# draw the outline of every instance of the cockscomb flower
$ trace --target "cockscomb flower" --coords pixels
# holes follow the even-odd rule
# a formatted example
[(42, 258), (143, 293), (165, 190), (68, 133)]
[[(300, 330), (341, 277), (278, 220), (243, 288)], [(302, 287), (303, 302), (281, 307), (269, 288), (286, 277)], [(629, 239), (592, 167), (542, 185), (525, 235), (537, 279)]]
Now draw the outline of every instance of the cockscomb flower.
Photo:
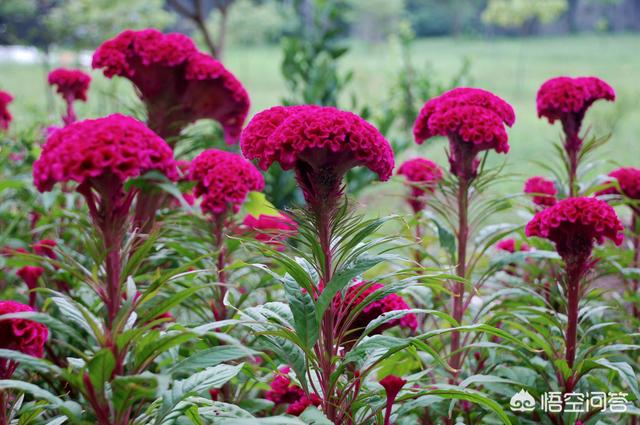
[(476, 156), (480, 152), (486, 150), (494, 150), (499, 153), (505, 153), (509, 151), (508, 137), (504, 125), (511, 126), (515, 123), (515, 114), (512, 107), (502, 99), (485, 90), (473, 88), (456, 88), (426, 102), (420, 112), (413, 129), (415, 140), (419, 144), (434, 136), (444, 136), (449, 138), (450, 146), (449, 159), (452, 173), (460, 177), (472, 178), (476, 175), (478, 163)]
[(214, 149), (210, 149), (202, 152), (192, 161), (190, 169), (190, 179), (197, 182), (193, 192), (196, 197), (202, 197), (201, 207), (203, 211), (219, 215), (228, 212), (237, 213), (250, 191), (261, 191), (264, 187), (264, 178), (254, 165), (238, 154)]
[(45, 270), (41, 267), (37, 266), (33, 266), (27, 265), (19, 269), (16, 273), (25, 283), (29, 290), (29, 304), (31, 307), (35, 307), (36, 299), (36, 294), (34, 291), (38, 286), (38, 281), (42, 275)]
[(13, 97), (8, 92), (4, 91), (0, 91), (0, 129), (4, 130), (8, 130), (10, 124), (12, 120), (12, 116), (8, 109), (8, 105), (13, 101)]
[(521, 251), (525, 252), (530, 250), (530, 247), (524, 242), (516, 242), (516, 240), (511, 238), (507, 238), (509, 239), (504, 239), (500, 241), (496, 244), (496, 248), (501, 251), (510, 252), (508, 253), (513, 253), (517, 251)]
[[(43, 324), (30, 320), (18, 318), (12, 318), (10, 319), (0, 319), (0, 348), (17, 351), (36, 357), (43, 357), (44, 351), (44, 346), (48, 337), (48, 328)], [(0, 316), (5, 315), (24, 312), (34, 312), (33, 308), (17, 302), (11, 301), (0, 301)], [(10, 379), (18, 365), (15, 361), (7, 359), (0, 358), (0, 379)]]
[(121, 184), (130, 178), (139, 176), (151, 170), (160, 171), (174, 181), (177, 177), (177, 170), (171, 149), (162, 139), (137, 120), (120, 114), (114, 114), (107, 117), (77, 122), (55, 132), (47, 139), (40, 157), (34, 164), (34, 182), (39, 191), (43, 192), (51, 190), (55, 183), (74, 181), (81, 185), (103, 186), (109, 181), (115, 181)]
[(286, 413), (292, 415), (299, 416), (308, 407), (312, 405), (319, 406), (321, 402), (320, 398), (316, 394), (312, 394), (308, 397), (300, 386), (293, 384), (289, 374), (291, 369), (287, 366), (279, 369), (270, 385), (270, 390), (266, 392), (265, 399), (272, 401), (276, 406), (283, 405), (287, 405)]
[(424, 158), (415, 158), (406, 161), (401, 165), (397, 173), (404, 176), (411, 187), (411, 193), (408, 202), (415, 214), (425, 208), (426, 203), (424, 197), (435, 192), (436, 187), (443, 177), (443, 171), (436, 163)]
[[(607, 175), (613, 179), (607, 182), (613, 186), (598, 192), (598, 195), (613, 194), (619, 194), (634, 200), (640, 200), (640, 169), (633, 167), (622, 167), (611, 172)], [(617, 181), (617, 186), (613, 185), (613, 180)]]
[(53, 249), (58, 245), (55, 240), (48, 239), (44, 239), (37, 242), (32, 246), (35, 253), (41, 256), (45, 256), (51, 259), (56, 260), (57, 256)]
[(273, 163), (277, 161), (284, 170), (295, 169), (298, 182), (302, 189), (306, 200), (311, 203), (331, 201), (341, 194), (342, 179), (347, 171), (356, 166), (365, 166), (377, 174), (381, 181), (389, 180), (394, 166), (393, 152), (389, 144), (376, 128), (355, 114), (330, 107), (303, 105), (302, 106), (274, 107), (257, 114), (243, 131), (241, 138), (242, 151), (248, 159), (256, 159), (262, 169), (266, 169)]
[(249, 213), (242, 222), (243, 226), (254, 232), (256, 240), (278, 247), (282, 247), (283, 241), (297, 233), (298, 224), (288, 216), (284, 214), (274, 215), (270, 215), (260, 214), (257, 218)]
[(557, 190), (553, 181), (539, 176), (530, 177), (525, 183), (524, 188), (524, 193), (533, 195), (533, 203), (539, 206), (544, 207), (552, 206), (557, 202), (556, 198)]
[[(349, 335), (345, 344), (348, 347), (360, 336), (368, 324), (372, 321), (385, 313), (400, 310), (410, 310), (409, 306), (401, 296), (393, 293), (385, 296), (370, 303), (366, 306), (354, 317), (347, 322), (347, 316), (370, 296), (376, 292), (384, 288), (384, 285), (377, 283), (370, 283), (362, 281), (354, 281), (354, 284), (349, 287), (344, 294), (338, 293), (334, 298), (333, 303), (334, 309), (337, 313), (338, 321), (348, 326)], [(371, 334), (376, 334), (395, 326), (399, 326), (414, 331), (416, 330), (418, 325), (416, 316), (412, 313), (408, 313), (400, 318), (391, 320), (382, 324), (372, 331)]]
[(48, 82), (51, 86), (55, 86), (57, 91), (63, 98), (67, 106), (65, 115), (62, 116), (66, 126), (76, 121), (76, 117), (73, 105), (73, 102), (77, 100), (83, 101), (87, 101), (87, 93), (91, 80), (91, 76), (79, 70), (71, 69), (59, 68), (50, 72), (48, 76)]
[(137, 31), (128, 30), (103, 43), (95, 52), (92, 65), (94, 69), (101, 68), (108, 79), (115, 75), (127, 78), (135, 85), (147, 109), (149, 127), (165, 138), (176, 137), (186, 125), (200, 119), (208, 118), (218, 121), (222, 125), (227, 143), (235, 143), (238, 139), (250, 105), (248, 94), (242, 85), (222, 64), (211, 57), (198, 51), (192, 40), (183, 34), (175, 33), (164, 34), (154, 28)]
[(562, 200), (553, 206), (538, 212), (526, 226), (526, 237), (536, 236), (548, 239), (555, 243), (557, 251), (566, 262), (585, 262), (590, 255), (595, 243), (601, 244), (608, 238), (619, 246), (623, 240), (623, 227), (614, 209), (605, 202), (595, 198), (580, 197)]
[(546, 117), (551, 124), (560, 119), (567, 137), (567, 144), (577, 144), (576, 149), (582, 143), (578, 136), (585, 113), (594, 102), (601, 99), (615, 101), (615, 92), (611, 86), (597, 77), (583, 77), (573, 78), (564, 76), (550, 79), (543, 84), (538, 91), (536, 100), (538, 117)]
[(390, 418), (393, 405), (396, 399), (398, 394), (407, 381), (395, 375), (388, 375), (379, 382), (384, 387), (386, 394), (386, 404), (384, 424), (386, 425), (390, 425)]

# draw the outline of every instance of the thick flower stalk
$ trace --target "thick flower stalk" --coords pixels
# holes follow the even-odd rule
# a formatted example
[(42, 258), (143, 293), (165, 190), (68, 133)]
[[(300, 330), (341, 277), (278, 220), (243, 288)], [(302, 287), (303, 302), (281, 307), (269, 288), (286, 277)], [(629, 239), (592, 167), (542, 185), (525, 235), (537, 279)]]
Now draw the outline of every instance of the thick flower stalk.
[(524, 193), (532, 197), (532, 201), (537, 207), (542, 208), (553, 206), (557, 201), (556, 197), (557, 193), (557, 190), (553, 181), (540, 176), (535, 176), (530, 178), (525, 182), (524, 189)]
[(136, 188), (125, 189), (124, 185), (127, 180), (153, 170), (160, 171), (174, 181), (178, 176), (171, 149), (163, 140), (136, 119), (116, 114), (100, 119), (79, 121), (51, 134), (44, 146), (40, 157), (34, 164), (33, 173), (35, 186), (42, 192), (50, 191), (56, 183), (77, 182), (77, 190), (86, 200), (91, 218), (101, 235), (106, 255), (105, 266), (105, 281), (98, 294), (105, 304), (109, 323), (113, 321), (117, 314), (122, 301), (121, 290), (122, 281), (121, 270), (121, 246), (130, 222), (130, 210), (139, 192)]
[[(493, 150), (500, 154), (509, 152), (508, 136), (504, 126), (512, 126), (515, 121), (515, 114), (512, 107), (502, 99), (485, 90), (473, 88), (456, 88), (426, 102), (420, 112), (413, 129), (416, 143), (421, 144), (427, 139), (437, 136), (447, 137), (449, 141), (449, 160), (451, 173), (457, 178), (457, 205), (458, 213), (456, 273), (460, 278), (467, 278), (467, 248), (469, 236), (469, 193), (472, 181), (477, 177), (480, 160), (477, 156), (483, 151)], [(464, 298), (465, 288), (463, 282), (453, 282), (452, 315), (460, 324), (464, 316)], [(453, 332), (451, 340), (451, 367), (457, 370), (461, 367), (460, 336), (459, 332)]]
[(602, 80), (595, 77), (556, 77), (545, 82), (539, 89), (536, 100), (538, 117), (546, 117), (551, 124), (558, 120), (562, 123), (564, 135), (564, 148), (566, 152), (568, 161), (569, 196), (573, 197), (578, 194), (577, 179), (580, 152), (582, 148), (583, 142), (580, 132), (583, 120), (587, 111), (595, 101), (602, 99), (610, 101), (615, 101), (615, 92), (612, 87)]
[(386, 394), (386, 406), (384, 420), (384, 425), (391, 425), (391, 419), (392, 407), (398, 394), (407, 381), (397, 376), (393, 375), (388, 375), (379, 382), (385, 390)]
[(48, 81), (49, 85), (56, 87), (56, 92), (62, 96), (66, 104), (66, 111), (62, 118), (65, 125), (69, 125), (77, 120), (73, 104), (77, 100), (87, 102), (87, 93), (91, 80), (91, 76), (82, 71), (73, 69), (58, 68), (50, 72), (48, 76)]
[[(610, 187), (599, 192), (598, 195), (620, 195), (627, 201), (632, 211), (632, 218), (630, 228), (633, 244), (633, 250), (632, 267), (636, 268), (640, 268), (640, 169), (633, 167), (622, 167), (611, 172), (608, 176), (611, 178), (608, 183)], [(640, 291), (640, 280), (634, 278), (631, 282), (630, 292), (634, 295)], [(640, 319), (640, 303), (633, 303), (632, 310), (634, 317)]]
[[(334, 256), (335, 243), (334, 236), (334, 226), (339, 208), (343, 198), (343, 178), (347, 171), (356, 166), (365, 166), (377, 174), (381, 180), (388, 180), (394, 167), (393, 153), (389, 144), (379, 131), (357, 115), (334, 108), (303, 105), (305, 106), (274, 107), (257, 114), (242, 133), (241, 148), (247, 158), (257, 160), (260, 167), (266, 170), (272, 163), (278, 162), (284, 170), (295, 169), (297, 182), (302, 190), (314, 226), (319, 247), (318, 268), (320, 282), (331, 282), (335, 271)], [(348, 413), (348, 406), (341, 406), (333, 375), (340, 342), (336, 340), (336, 307), (330, 302), (321, 319), (320, 334), (314, 348), (319, 364), (318, 378), (322, 395), (322, 409), (329, 419), (334, 421), (339, 417)], [(314, 290), (319, 293), (321, 289), (319, 284)]]
[[(593, 248), (596, 243), (601, 244), (608, 238), (618, 245), (623, 241), (623, 228), (613, 208), (603, 201), (593, 198), (580, 197), (563, 200), (553, 206), (538, 212), (526, 226), (526, 236), (531, 237), (535, 236), (548, 239), (554, 242), (557, 252), (564, 261), (565, 271), (564, 283), (567, 300), (567, 325), (565, 335), (565, 359), (569, 367), (573, 368), (576, 356), (579, 304), (585, 288), (582, 281), (595, 264), (595, 260), (591, 256)], [(572, 377), (565, 382), (565, 391), (570, 392), (576, 384), (576, 378)]]
[(206, 54), (199, 52), (191, 39), (183, 34), (175, 33), (164, 34), (154, 28), (137, 31), (128, 30), (105, 42), (97, 49), (93, 57), (92, 65), (94, 69), (102, 69), (106, 77), (111, 78), (116, 75), (129, 79), (135, 86), (147, 110), (149, 127), (172, 145), (183, 128), (187, 125), (199, 119), (213, 119), (220, 123), (224, 131), (226, 142), (231, 143), (237, 142), (250, 106), (248, 94), (240, 82), (222, 64)]
[(4, 130), (4, 131), (8, 130), (8, 129), (13, 117), (8, 108), (8, 106), (13, 100), (13, 96), (5, 91), (0, 91), (0, 130)]
[(191, 163), (189, 171), (189, 178), (197, 183), (194, 189), (194, 196), (201, 199), (200, 208), (210, 219), (215, 240), (215, 246), (218, 257), (217, 265), (218, 281), (222, 285), (217, 298), (212, 305), (213, 312), (217, 320), (223, 320), (227, 315), (223, 300), (226, 293), (226, 277), (224, 271), (227, 261), (225, 249), (225, 233), (229, 226), (233, 214), (237, 213), (251, 191), (261, 191), (264, 187), (264, 178), (254, 165), (238, 154), (214, 149), (202, 151)]

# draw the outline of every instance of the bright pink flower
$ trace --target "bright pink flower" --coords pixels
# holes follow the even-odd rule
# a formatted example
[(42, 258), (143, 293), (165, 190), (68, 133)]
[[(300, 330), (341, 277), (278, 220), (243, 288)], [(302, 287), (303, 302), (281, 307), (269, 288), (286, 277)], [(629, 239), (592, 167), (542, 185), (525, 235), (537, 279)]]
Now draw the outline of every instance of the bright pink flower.
[(0, 91), (0, 129), (7, 130), (12, 120), (12, 116), (8, 109), (8, 105), (13, 101), (13, 97), (9, 93), (4, 91)]
[(222, 125), (227, 143), (233, 143), (237, 141), (250, 106), (248, 94), (240, 82), (220, 63), (211, 57), (198, 51), (190, 37), (176, 33), (164, 34), (154, 29), (147, 29), (139, 31), (128, 30), (105, 42), (95, 51), (92, 68), (102, 68), (105, 75), (110, 78), (116, 75), (128, 78), (138, 88), (140, 96), (147, 108), (150, 127), (164, 138), (176, 136), (186, 125), (199, 119), (207, 118), (217, 120)]
[(579, 197), (562, 200), (553, 206), (538, 212), (526, 226), (526, 237), (536, 236), (549, 239), (556, 244), (556, 248), (561, 257), (567, 261), (575, 262), (577, 258), (584, 263), (591, 253), (594, 243), (602, 244), (607, 237), (619, 246), (623, 240), (623, 227), (614, 209), (605, 202), (594, 198)]
[(436, 163), (424, 158), (415, 158), (406, 161), (401, 165), (397, 173), (404, 176), (411, 187), (411, 197), (407, 200), (415, 213), (424, 209), (425, 205), (424, 195), (434, 193), (437, 185), (443, 178), (443, 171)]
[(55, 240), (48, 239), (44, 239), (37, 242), (33, 245), (34, 252), (38, 255), (49, 257), (51, 259), (56, 260), (57, 256), (53, 249), (58, 245)]
[(255, 233), (255, 239), (265, 243), (278, 246), (282, 246), (282, 242), (297, 232), (298, 227), (297, 223), (288, 216), (283, 214), (277, 215), (266, 215), (262, 214), (257, 218), (250, 214), (245, 217), (242, 224)]
[(273, 380), (270, 385), (270, 390), (266, 392), (265, 399), (272, 401), (276, 406), (281, 405), (288, 405), (285, 413), (298, 416), (308, 407), (312, 405), (317, 406), (322, 402), (316, 394), (311, 394), (308, 398), (303, 389), (297, 385), (292, 383), (291, 378), (287, 375), (290, 371), (290, 367), (282, 367), (275, 375)]
[(456, 88), (426, 102), (419, 114), (414, 126), (414, 136), (417, 143), (422, 144), (425, 140), (435, 136), (444, 136), (449, 138), (450, 144), (449, 160), (452, 172), (458, 176), (465, 175), (470, 178), (476, 175), (478, 163), (476, 157), (479, 152), (485, 150), (494, 150), (499, 153), (505, 153), (509, 151), (508, 137), (504, 125), (512, 126), (515, 121), (515, 115), (511, 106), (500, 98), (485, 90), (472, 88)]
[(386, 401), (385, 418), (384, 425), (390, 425), (390, 418), (392, 407), (398, 394), (407, 381), (397, 376), (393, 375), (388, 375), (379, 382), (384, 388), (386, 392)]
[(376, 128), (355, 114), (330, 107), (303, 105), (302, 106), (274, 107), (257, 114), (242, 133), (241, 142), (242, 151), (248, 159), (257, 159), (261, 168), (266, 170), (273, 162), (278, 162), (284, 170), (295, 168), (298, 180), (308, 202), (334, 198), (339, 195), (344, 174), (350, 169), (356, 166), (365, 166), (377, 174), (383, 182), (391, 176), (394, 165), (393, 153), (389, 144)]
[(58, 93), (66, 100), (72, 102), (76, 100), (87, 101), (87, 93), (91, 80), (91, 76), (83, 71), (72, 69), (59, 68), (52, 71), (48, 74), (48, 82), (51, 86), (55, 86)]
[(525, 183), (524, 188), (524, 193), (533, 195), (533, 203), (543, 207), (548, 207), (554, 205), (556, 202), (556, 198), (557, 190), (553, 181), (539, 176), (530, 177)]
[(161, 172), (174, 181), (177, 177), (176, 167), (171, 148), (162, 139), (137, 120), (120, 114), (115, 114), (102, 118), (77, 122), (55, 132), (47, 139), (40, 157), (33, 165), (34, 183), (40, 192), (50, 191), (56, 182), (75, 181), (81, 185), (95, 183), (106, 178), (113, 178), (121, 183), (132, 177), (136, 177), (154, 169)]
[(210, 149), (202, 152), (192, 161), (190, 171), (190, 179), (197, 182), (194, 191), (194, 195), (203, 199), (201, 206), (203, 211), (215, 214), (222, 214), (230, 211), (234, 213), (238, 212), (250, 191), (261, 191), (264, 187), (264, 179), (260, 172), (248, 161), (238, 154), (214, 149)]
[[(633, 167), (623, 167), (610, 172), (609, 176), (616, 180), (619, 187), (612, 187), (598, 192), (598, 195), (611, 194), (621, 194), (629, 198), (636, 200), (640, 200), (640, 169)], [(612, 184), (612, 181), (608, 182)]]
[(29, 306), (34, 307), (36, 303), (36, 294), (33, 290), (38, 287), (38, 281), (42, 275), (45, 270), (41, 267), (37, 266), (33, 266), (27, 265), (19, 269), (16, 274), (24, 281), (27, 286), (29, 290)]
[[(36, 357), (42, 357), (44, 353), (44, 346), (48, 337), (48, 329), (45, 325), (31, 320), (14, 318), (15, 319), (0, 320), (0, 348), (18, 351)], [(17, 302), (11, 301), (0, 301), (0, 316), (10, 314), (24, 312), (34, 312), (33, 308)], [(9, 379), (17, 367), (17, 363), (7, 359), (0, 358), (0, 379)]]
[(522, 242), (519, 243), (519, 247), (517, 247), (517, 243), (514, 239), (508, 238), (510, 239), (504, 239), (500, 241), (495, 245), (498, 250), (505, 251), (511, 253), (518, 251), (529, 251), (530, 247), (526, 243)]

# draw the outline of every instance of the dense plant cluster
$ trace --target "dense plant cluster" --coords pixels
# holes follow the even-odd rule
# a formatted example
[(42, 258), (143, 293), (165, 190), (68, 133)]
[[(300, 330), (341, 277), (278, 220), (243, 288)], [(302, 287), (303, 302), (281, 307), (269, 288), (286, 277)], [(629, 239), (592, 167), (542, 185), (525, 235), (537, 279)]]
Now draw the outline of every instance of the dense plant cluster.
[[(163, 425), (176, 424), (326, 424), (353, 425), (456, 424), (637, 425), (639, 416), (640, 316), (640, 170), (628, 166), (597, 176), (590, 157), (605, 141), (581, 132), (587, 111), (598, 99), (615, 100), (614, 90), (601, 79), (559, 77), (542, 84), (537, 101), (539, 116), (562, 123), (563, 136), (542, 168), (549, 176), (524, 176), (522, 194), (497, 194), (496, 184), (507, 175), (503, 166), (489, 167), (486, 157), (509, 152), (509, 128), (515, 125), (515, 112), (507, 101), (486, 90), (459, 86), (426, 100), (415, 121), (412, 134), (417, 145), (439, 137), (448, 139), (448, 171), (432, 160), (417, 156), (401, 162), (389, 135), (358, 114), (334, 107), (310, 104), (275, 106), (255, 114), (245, 126), (250, 102), (245, 88), (220, 62), (199, 51), (187, 36), (150, 30), (124, 32), (101, 45), (94, 54), (93, 67), (131, 82), (147, 112), (146, 123), (122, 114), (77, 120), (72, 103), (87, 99), (90, 77), (78, 70), (55, 70), (49, 79), (68, 105), (60, 128), (37, 129), (36, 135), (11, 129), (10, 94), (0, 91), (2, 181), (0, 188), (0, 424)], [(281, 211), (272, 204), (281, 189), (261, 173), (275, 168), (290, 175), (302, 197)], [(200, 149), (182, 131), (200, 118), (217, 120), (224, 135)], [(354, 171), (367, 174), (365, 196), (351, 197)], [(374, 208), (382, 204), (397, 213), (381, 217)]]

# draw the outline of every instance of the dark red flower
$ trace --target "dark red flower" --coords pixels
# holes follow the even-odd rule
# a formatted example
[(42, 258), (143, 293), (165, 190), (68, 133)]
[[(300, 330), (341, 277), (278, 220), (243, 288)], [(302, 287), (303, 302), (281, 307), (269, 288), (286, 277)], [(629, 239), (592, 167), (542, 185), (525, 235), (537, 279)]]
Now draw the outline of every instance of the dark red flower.
[(297, 232), (298, 227), (297, 223), (288, 216), (283, 214), (277, 215), (266, 215), (262, 214), (257, 218), (250, 214), (248, 214), (243, 221), (243, 225), (255, 233), (255, 239), (265, 243), (277, 246), (282, 246), (282, 242)]
[(48, 82), (51, 86), (55, 86), (58, 93), (67, 101), (72, 102), (76, 100), (87, 101), (87, 93), (91, 80), (91, 76), (83, 71), (72, 69), (59, 68), (52, 71), (48, 74)]
[(562, 200), (553, 206), (538, 212), (526, 226), (526, 237), (536, 236), (548, 239), (555, 243), (557, 251), (566, 262), (580, 262), (584, 263), (591, 253), (594, 243), (602, 244), (608, 238), (618, 245), (623, 241), (623, 227), (614, 209), (605, 202), (595, 198), (578, 197)]
[(385, 388), (386, 394), (385, 425), (390, 425), (390, 418), (392, 407), (399, 392), (402, 388), (407, 382), (407, 381), (397, 376), (393, 375), (388, 375), (379, 382)]
[(411, 187), (411, 195), (408, 200), (409, 203), (415, 213), (424, 209), (426, 204), (424, 198), (425, 195), (434, 193), (438, 183), (443, 179), (443, 171), (436, 163), (424, 158), (415, 158), (406, 161), (401, 165), (397, 173), (404, 176)]
[(554, 205), (556, 202), (556, 198), (557, 190), (553, 181), (539, 176), (530, 177), (525, 183), (524, 188), (524, 193), (533, 195), (533, 203), (543, 207), (548, 207)]
[(4, 91), (0, 91), (0, 129), (4, 130), (8, 130), (10, 124), (12, 120), (12, 116), (8, 109), (8, 105), (13, 101), (13, 97), (9, 93)]
[[(42, 357), (44, 353), (44, 345), (48, 337), (48, 328), (42, 324), (31, 320), (14, 318), (10, 319), (0, 320), (0, 348), (18, 351), (36, 357)], [(17, 302), (11, 301), (0, 301), (0, 316), (10, 314), (24, 312), (34, 312), (33, 308)], [(17, 363), (11, 360), (0, 358), (0, 379), (9, 379), (17, 367)]]
[(105, 42), (95, 51), (92, 68), (102, 68), (105, 75), (110, 78), (116, 75), (128, 78), (137, 87), (140, 96), (147, 108), (149, 126), (164, 138), (177, 136), (186, 125), (199, 119), (207, 118), (219, 121), (225, 131), (225, 139), (229, 144), (237, 141), (250, 106), (248, 94), (242, 85), (222, 64), (211, 57), (198, 51), (190, 37), (176, 33), (164, 34), (154, 29), (147, 29), (139, 31), (128, 30)]
[(215, 214), (222, 214), (229, 211), (237, 213), (250, 191), (261, 191), (264, 187), (264, 178), (254, 165), (238, 154), (214, 149), (210, 149), (202, 152), (192, 161), (190, 171), (190, 179), (197, 182), (193, 192), (196, 197), (202, 197), (201, 207), (203, 211)]
[(500, 241), (495, 245), (498, 250), (505, 251), (511, 253), (518, 251), (529, 251), (530, 247), (526, 243), (522, 242), (518, 244), (514, 239), (508, 238), (510, 239), (504, 239)]
[(444, 136), (449, 138), (450, 146), (449, 158), (452, 173), (459, 176), (464, 175), (469, 178), (475, 176), (478, 164), (476, 158), (478, 152), (486, 150), (494, 150), (499, 153), (505, 153), (509, 151), (508, 137), (504, 125), (512, 126), (515, 121), (515, 115), (511, 106), (500, 98), (485, 90), (473, 88), (456, 88), (426, 102), (419, 114), (414, 126), (414, 136), (417, 143), (421, 144), (425, 140), (435, 136)]
[(58, 245), (55, 240), (48, 239), (44, 239), (34, 243), (33, 248), (34, 252), (38, 255), (49, 257), (51, 259), (56, 260), (57, 256), (53, 249)]
[(132, 177), (136, 177), (154, 169), (161, 172), (174, 181), (177, 177), (176, 167), (171, 148), (163, 140), (141, 123), (133, 118), (118, 114), (114, 114), (107, 117), (77, 122), (55, 132), (47, 139), (39, 159), (34, 164), (33, 169), (34, 183), (40, 192), (49, 191), (56, 182), (75, 181), (80, 184), (95, 182), (104, 177), (112, 177), (121, 183)]
[(387, 140), (370, 124), (355, 114), (330, 107), (304, 105), (285, 107), (273, 107), (256, 115), (242, 133), (241, 145), (244, 155), (250, 159), (257, 159), (260, 167), (266, 170), (273, 162), (278, 162), (284, 170), (295, 168), (298, 181), (308, 202), (316, 202), (320, 198), (325, 200), (336, 198), (341, 192), (342, 178), (349, 169), (356, 166), (365, 166), (377, 174), (383, 182), (391, 176), (394, 165), (393, 152)]
[(288, 405), (286, 413), (293, 415), (298, 416), (308, 407), (312, 405), (317, 406), (322, 402), (316, 394), (312, 394), (308, 397), (300, 386), (293, 384), (289, 375), (290, 367), (282, 367), (275, 375), (273, 380), (270, 385), (270, 390), (266, 392), (265, 399), (272, 401), (276, 406), (281, 405)]
[[(611, 194), (620, 194), (635, 200), (640, 200), (640, 169), (633, 167), (622, 167), (611, 172), (608, 176), (616, 180), (619, 187), (613, 186), (598, 192), (598, 195)], [(613, 180), (611, 180), (607, 183), (613, 184)]]
[(27, 286), (29, 290), (29, 304), (31, 307), (35, 307), (36, 301), (36, 294), (33, 290), (38, 287), (38, 280), (42, 275), (44, 271), (43, 267), (35, 266), (31, 266), (27, 265), (19, 269), (16, 274), (24, 281)]

